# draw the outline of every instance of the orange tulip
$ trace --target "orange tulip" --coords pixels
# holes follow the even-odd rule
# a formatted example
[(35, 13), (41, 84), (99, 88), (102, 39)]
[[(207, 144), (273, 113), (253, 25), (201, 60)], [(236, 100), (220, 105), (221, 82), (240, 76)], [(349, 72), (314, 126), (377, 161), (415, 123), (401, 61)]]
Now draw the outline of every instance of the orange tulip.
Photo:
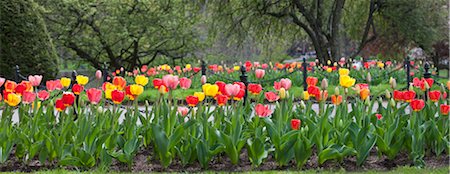
[(125, 87), (127, 82), (126, 81), (123, 77), (117, 76), (113, 78), (113, 83), (119, 90), (123, 90)]
[(360, 97), (362, 100), (366, 100), (369, 95), (370, 97), (370, 90), (368, 88), (365, 88), (361, 89), (360, 93)]
[(342, 96), (340, 95), (332, 95), (331, 98), (332, 103), (336, 105), (340, 105), (342, 102)]

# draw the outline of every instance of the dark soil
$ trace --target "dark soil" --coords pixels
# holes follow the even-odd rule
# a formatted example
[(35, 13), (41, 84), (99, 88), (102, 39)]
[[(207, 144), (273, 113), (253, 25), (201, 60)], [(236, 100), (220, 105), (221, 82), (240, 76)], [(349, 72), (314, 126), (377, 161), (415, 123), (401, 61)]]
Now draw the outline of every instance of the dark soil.
[[(163, 168), (158, 159), (153, 154), (152, 150), (147, 149), (145, 150), (140, 150), (134, 159), (134, 163), (131, 169), (131, 172), (198, 172), (207, 170), (212, 171), (237, 172), (248, 171), (283, 170), (298, 170), (294, 161), (293, 161), (287, 166), (279, 167), (272, 155), (270, 155), (259, 167), (253, 167), (247, 156), (247, 152), (243, 148), (239, 164), (233, 165), (225, 154), (221, 154), (211, 160), (207, 169), (202, 169), (199, 163), (195, 162), (186, 166), (182, 165), (180, 160), (174, 159), (168, 168)], [(384, 171), (388, 171), (401, 166), (411, 166), (413, 161), (408, 158), (408, 154), (404, 152), (400, 153), (395, 159), (391, 160), (387, 159), (384, 155), (379, 156), (374, 148), (365, 163), (361, 166), (356, 166), (356, 156), (345, 158), (343, 162), (339, 163), (335, 161), (327, 161), (321, 165), (318, 164), (318, 158), (316, 154), (313, 154), (309, 161), (303, 166), (302, 170), (326, 170), (335, 171), (344, 169), (346, 171), (364, 171), (369, 170)], [(0, 171), (12, 171), (29, 172), (41, 170), (48, 170), (62, 168), (69, 170), (75, 170), (78, 168), (72, 167), (62, 167), (53, 162), (40, 163), (38, 159), (31, 160), (27, 163), (23, 162), (13, 155), (11, 155), (7, 162), (3, 164), (0, 164)], [(448, 154), (443, 154), (438, 157), (434, 155), (427, 155), (424, 160), (428, 168), (441, 168), (449, 165), (449, 158)], [(112, 166), (108, 169), (111, 171), (117, 171), (130, 172), (130, 171), (127, 165), (114, 160)]]

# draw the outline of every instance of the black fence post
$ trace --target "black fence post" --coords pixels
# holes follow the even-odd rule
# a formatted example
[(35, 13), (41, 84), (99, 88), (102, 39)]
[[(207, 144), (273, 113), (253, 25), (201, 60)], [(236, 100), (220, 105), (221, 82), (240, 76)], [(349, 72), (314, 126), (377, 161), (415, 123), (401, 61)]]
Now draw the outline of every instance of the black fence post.
[(247, 101), (247, 91), (248, 83), (247, 79), (246, 70), (245, 66), (242, 65), (240, 69), (241, 69), (241, 73), (242, 73), (240, 77), (241, 82), (244, 83), (246, 89), (243, 91), (245, 91), (243, 99), (244, 99), (244, 105), (246, 105)]
[[(423, 77), (426, 79), (431, 78), (431, 73), (429, 72), (430, 66), (431, 65), (427, 62), (425, 62), (424, 67), (424, 72)], [(429, 89), (426, 89), (425, 94), (425, 101), (429, 100), (428, 99), (428, 95)], [(428, 83), (426, 80), (425, 83)], [(431, 87), (430, 85), (429, 87)]]
[(201, 73), (202, 77), (204, 75), (206, 75), (206, 68), (205, 61), (203, 60), (201, 60)]
[(103, 74), (102, 72), (103, 78), (103, 83), (108, 81), (108, 71), (106, 62), (104, 62), (103, 65)]
[(306, 83), (307, 75), (307, 69), (306, 58), (303, 58), (302, 69), (303, 67), (302, 71), (303, 69), (303, 87), (304, 89), (302, 90), (307, 91), (307, 81)]
[(405, 61), (406, 71), (407, 86), (407, 90), (409, 90), (410, 86), (411, 79), (410, 74), (410, 58), (411, 57), (407, 56)]
[(18, 65), (15, 65), (15, 79), (14, 79), (16, 83), (19, 83), (20, 81), (20, 70)]
[(73, 70), (71, 76), (71, 83), (69, 87), (69, 89), (72, 89), (73, 85), (76, 83), (76, 79), (77, 73), (75, 70)]

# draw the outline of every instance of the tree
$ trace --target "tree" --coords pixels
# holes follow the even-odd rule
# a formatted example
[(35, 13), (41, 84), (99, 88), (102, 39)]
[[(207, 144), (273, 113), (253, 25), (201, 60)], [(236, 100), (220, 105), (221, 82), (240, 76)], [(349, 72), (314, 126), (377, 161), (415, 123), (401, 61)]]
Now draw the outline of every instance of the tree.
[(109, 63), (111, 68), (117, 69), (121, 67), (131, 69), (137, 66), (148, 65), (158, 58), (166, 58), (172, 62), (186, 57), (195, 50), (202, 47), (196, 30), (193, 25), (198, 19), (197, 6), (186, 6), (181, 2), (146, 0), (131, 0), (127, 1), (113, 0), (104, 0), (98, 1), (80, 0), (52, 1), (41, 1), (47, 11), (46, 18), (47, 22), (51, 27), (54, 37), (67, 53), (69, 50), (73, 55), (89, 62), (96, 68), (101, 68), (104, 61)]
[(14, 77), (15, 69), (14, 70), (15, 65), (19, 65), (21, 69), (21, 73), (25, 75), (30, 74), (42, 74), (47, 79), (54, 78), (58, 71), (57, 67), (58, 61), (56, 53), (43, 19), (42, 20), (41, 11), (38, 5), (33, 0), (4, 0), (0, 2), (0, 75), (11, 79)]

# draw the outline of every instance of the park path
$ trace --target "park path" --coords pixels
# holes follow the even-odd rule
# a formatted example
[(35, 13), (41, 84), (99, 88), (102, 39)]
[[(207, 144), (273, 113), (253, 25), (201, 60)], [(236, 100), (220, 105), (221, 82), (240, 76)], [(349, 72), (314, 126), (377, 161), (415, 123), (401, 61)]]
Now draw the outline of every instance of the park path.
[[(19, 121), (19, 116), (17, 108), (15, 111), (14, 109), (14, 114), (12, 118), (13, 123), (18, 123)], [(120, 123), (124, 120), (125, 116), (125, 109), (122, 108), (119, 110), (124, 111), (120, 117), (119, 116), (119, 121)], [(318, 104), (314, 104), (313, 103), (312, 108), (315, 112), (318, 112), (319, 108), (319, 106)], [(378, 103), (375, 103), (374, 107), (373, 107), (372, 111), (375, 111), (379, 108)], [(145, 106), (139, 106), (139, 110), (145, 110)], [(384, 101), (382, 104), (384, 106), (386, 106), (388, 103)], [(351, 104), (348, 104), (349, 108), (350, 112), (351, 110)], [(298, 105), (294, 105), (293, 111), (294, 110), (295, 110)], [(211, 106), (211, 110), (215, 109), (215, 106)], [(331, 115), (334, 116), (335, 112), (335, 110), (334, 110)], [(271, 105), (271, 108), (274, 108), (275, 106), (276, 105)], [(151, 110), (151, 107), (153, 106), (149, 106), (149, 110)], [(0, 110), (0, 115), (2, 114), (2, 110)], [(138, 121), (138, 124), (140, 124), (140, 121)], [(112, 109), (110, 108), (104, 108), (107, 109)], [(56, 112), (55, 115), (57, 115)], [(253, 112), (252, 114), (254, 114)], [(211, 119), (213, 119), (212, 117)]]

